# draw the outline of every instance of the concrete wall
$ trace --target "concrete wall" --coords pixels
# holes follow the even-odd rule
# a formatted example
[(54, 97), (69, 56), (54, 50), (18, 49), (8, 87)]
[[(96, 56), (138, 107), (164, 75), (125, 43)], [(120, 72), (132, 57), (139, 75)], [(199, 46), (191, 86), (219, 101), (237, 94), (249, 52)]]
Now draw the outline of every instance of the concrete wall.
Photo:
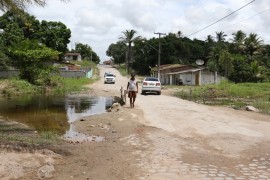
[(70, 71), (63, 70), (61, 71), (59, 71), (61, 77), (68, 78), (81, 78), (86, 77), (86, 73), (83, 71), (75, 71), (77, 70), (72, 71), (68, 70)]
[(0, 71), (0, 78), (8, 78), (15, 77), (19, 76), (19, 70), (2, 70), (4, 71)]
[[(87, 71), (76, 70), (72, 71), (64, 70), (60, 70), (59, 72), (61, 77), (68, 78), (91, 78), (92, 76), (92, 70), (85, 72)], [(19, 76), (19, 70), (8, 70), (4, 71), (0, 71), (0, 78), (10, 78)]]

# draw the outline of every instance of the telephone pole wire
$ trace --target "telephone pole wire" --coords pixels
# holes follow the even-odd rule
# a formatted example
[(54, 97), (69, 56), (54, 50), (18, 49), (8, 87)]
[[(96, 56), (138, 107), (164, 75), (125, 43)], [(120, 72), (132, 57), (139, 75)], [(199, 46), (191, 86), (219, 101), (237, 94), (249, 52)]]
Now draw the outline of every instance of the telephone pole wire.
[(155, 32), (154, 34), (158, 34), (159, 36), (159, 42), (158, 57), (158, 78), (161, 82), (160, 75), (160, 62), (161, 50), (161, 46), (160, 39), (161, 35), (167, 35), (164, 33), (156, 32), (158, 33)]

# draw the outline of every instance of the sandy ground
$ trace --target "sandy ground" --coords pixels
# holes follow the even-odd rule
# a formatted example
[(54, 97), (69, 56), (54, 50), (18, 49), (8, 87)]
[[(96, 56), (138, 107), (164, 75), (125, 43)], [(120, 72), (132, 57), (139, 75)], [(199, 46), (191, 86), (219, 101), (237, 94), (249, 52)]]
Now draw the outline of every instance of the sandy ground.
[[(123, 180), (134, 179), (167, 180), (182, 179), (186, 180), (197, 179), (270, 179), (270, 117), (258, 113), (241, 111), (223, 107), (206, 106), (168, 96), (168, 90), (164, 90), (161, 95), (138, 95), (134, 108), (130, 108), (128, 104), (105, 114), (87, 117), (82, 121), (75, 121), (76, 131), (98, 137), (103, 137), (105, 141), (96, 141), (81, 143), (65, 143), (58, 146), (58, 154), (39, 152), (33, 154), (21, 153), (1, 152), (0, 179), (43, 179), (47, 178), (54, 179), (88, 179)], [(106, 66), (100, 66), (101, 80), (90, 86), (92, 90), (90, 94), (100, 96), (120, 96), (120, 87), (126, 88), (129, 77), (123, 77), (113, 68)], [(116, 74), (116, 84), (103, 84), (103, 75), (106, 70)], [(20, 170), (14, 169), (18, 166)], [(16, 174), (14, 170), (21, 173)]]

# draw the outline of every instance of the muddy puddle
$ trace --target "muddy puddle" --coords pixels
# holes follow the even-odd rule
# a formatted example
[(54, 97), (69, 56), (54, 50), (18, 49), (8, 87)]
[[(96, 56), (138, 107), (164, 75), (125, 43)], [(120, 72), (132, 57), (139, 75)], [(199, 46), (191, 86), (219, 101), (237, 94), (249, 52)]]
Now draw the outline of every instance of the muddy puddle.
[(27, 125), (33, 128), (39, 132), (46, 131), (53, 131), (59, 133), (65, 139), (72, 142), (82, 142), (103, 141), (104, 137), (93, 136), (89, 136), (75, 131), (73, 126), (73, 122), (74, 122), (88, 116), (105, 113), (108, 108), (112, 105), (113, 101), (113, 97), (106, 97), (75, 95), (70, 96), (64, 96), (60, 97), (50, 96), (28, 96), (8, 98), (0, 98), (0, 115), (6, 119), (16, 121)]

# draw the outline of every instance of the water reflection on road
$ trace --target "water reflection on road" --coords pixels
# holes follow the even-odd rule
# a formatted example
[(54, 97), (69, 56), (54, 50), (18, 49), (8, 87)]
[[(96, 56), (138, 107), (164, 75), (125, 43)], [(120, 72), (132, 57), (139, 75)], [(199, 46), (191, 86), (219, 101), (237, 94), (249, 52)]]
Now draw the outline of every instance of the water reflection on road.
[[(103, 141), (105, 137), (94, 136), (96, 135), (89, 136), (79, 132), (75, 131), (73, 124), (73, 122), (88, 116), (91, 115), (100, 114), (105, 113), (107, 108), (111, 106), (112, 102), (112, 98), (98, 97), (93, 97), (85, 99), (72, 98), (66, 101), (66, 105), (68, 121), (70, 123), (70, 127), (68, 131), (67, 130), (63, 137), (67, 140), (72, 141), (70, 142), (95, 141)], [(92, 108), (85, 108), (89, 102), (89, 100), (94, 105), (90, 107)]]
[[(82, 137), (86, 136), (79, 133), (74, 130), (72, 123), (77, 120), (91, 115), (105, 113), (107, 108), (111, 106), (113, 99), (110, 97), (100, 97), (76, 95), (70, 96), (57, 97), (49, 96), (29, 96), (6, 98), (0, 98), (0, 116), (10, 120), (16, 121), (27, 125), (39, 131), (55, 131), (61, 134), (67, 138)], [(99, 140), (98, 136), (93, 139)], [(87, 140), (93, 140), (92, 138)]]

